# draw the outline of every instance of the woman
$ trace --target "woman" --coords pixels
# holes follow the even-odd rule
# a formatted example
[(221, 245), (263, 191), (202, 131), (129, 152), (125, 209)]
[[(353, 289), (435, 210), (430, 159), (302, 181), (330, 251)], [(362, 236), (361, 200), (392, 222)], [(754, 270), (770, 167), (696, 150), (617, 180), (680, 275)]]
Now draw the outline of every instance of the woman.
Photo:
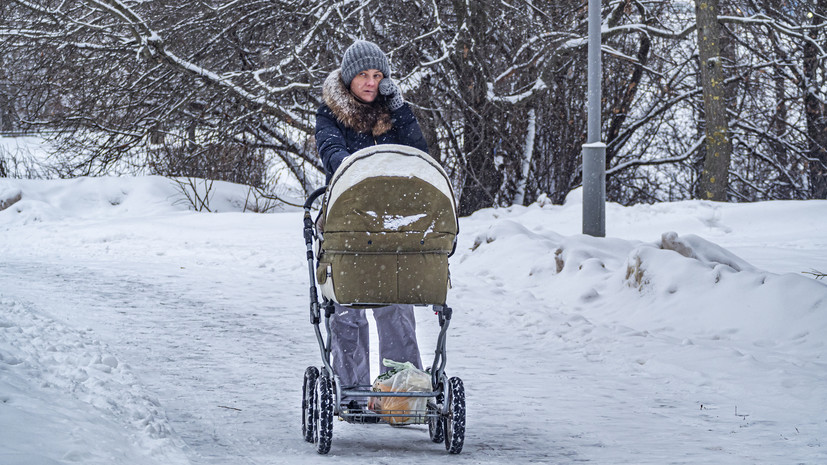
[[(322, 93), (324, 103), (317, 112), (316, 125), (316, 143), (326, 172), (328, 184), (344, 158), (365, 147), (381, 144), (393, 144), (408, 145), (427, 152), (427, 144), (413, 113), (390, 76), (390, 67), (387, 57), (375, 43), (357, 40), (344, 53), (340, 68), (332, 72), (324, 82)], [(331, 322), (333, 368), (338, 376), (343, 389), (358, 387), (366, 389), (370, 386), (369, 329), (364, 309), (344, 307), (337, 304)], [(379, 357), (402, 362), (410, 362), (421, 369), (422, 365), (416, 338), (413, 305), (397, 305), (373, 309), (379, 340)], [(367, 398), (342, 399), (345, 408), (352, 411), (366, 409)], [(384, 373), (388, 369), (380, 364), (380, 372)]]

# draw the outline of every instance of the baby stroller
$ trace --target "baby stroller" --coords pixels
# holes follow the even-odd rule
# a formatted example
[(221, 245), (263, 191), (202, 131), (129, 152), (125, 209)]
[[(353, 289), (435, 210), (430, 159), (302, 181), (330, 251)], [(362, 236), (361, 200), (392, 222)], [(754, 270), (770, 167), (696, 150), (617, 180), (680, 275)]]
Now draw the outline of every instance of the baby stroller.
[[(455, 202), (450, 182), (444, 171), (429, 155), (412, 147), (397, 145), (378, 145), (361, 150), (346, 158), (328, 185), (313, 192), (304, 204), (304, 231), (310, 282), (310, 316), (320, 348), (322, 367), (308, 366), (304, 375), (302, 398), (302, 433), (305, 440), (314, 443), (318, 453), (327, 454), (331, 446), (333, 421), (335, 416), (350, 423), (376, 423), (395, 424), (401, 418), (405, 424), (427, 424), (432, 442), (444, 442), (447, 452), (457, 454), (462, 450), (465, 431), (465, 394), (462, 379), (446, 376), (446, 334), (453, 310), (445, 304), (449, 285), (448, 258), (455, 250), (458, 225)], [(331, 364), (331, 342), (330, 319), (334, 312), (334, 302), (346, 306), (372, 308), (395, 304), (432, 306), (440, 326), (434, 361), (429, 369), (431, 389), (421, 392), (372, 392), (369, 386), (342, 386)], [(350, 411), (339, 404), (345, 398), (398, 398), (427, 399), (426, 408), (419, 410)], [(311, 205), (324, 194), (320, 215), (315, 222), (311, 218)], [(319, 327), (324, 314), (325, 337)]]

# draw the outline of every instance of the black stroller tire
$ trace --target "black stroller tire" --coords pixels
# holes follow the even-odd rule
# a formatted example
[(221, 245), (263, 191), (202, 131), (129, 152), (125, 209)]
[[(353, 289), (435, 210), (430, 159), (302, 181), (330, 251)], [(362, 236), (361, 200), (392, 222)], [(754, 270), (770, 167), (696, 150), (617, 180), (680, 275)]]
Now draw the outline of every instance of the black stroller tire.
[(465, 395), (464, 386), (462, 380), (457, 377), (449, 378), (448, 388), (446, 392), (448, 407), (448, 415), (444, 417), (444, 438), (446, 450), (452, 454), (459, 454), (463, 448), (466, 422)]
[(330, 450), (332, 438), (332, 431), (334, 412), (334, 401), (332, 381), (328, 375), (322, 374), (317, 378), (314, 399), (314, 412), (313, 441), (319, 454), (327, 454)]
[(432, 416), (428, 416), (428, 426), (430, 439), (435, 443), (439, 443), (444, 441), (444, 430), (443, 419), (441, 415), (441, 410), (444, 400), (444, 394), (440, 392), (436, 397), (435, 404), (429, 401), (427, 407), (427, 413)]
[(314, 413), (315, 409), (314, 394), (315, 387), (319, 372), (316, 367), (312, 366), (307, 368), (304, 374), (302, 394), (302, 436), (306, 442), (313, 442), (314, 434), (313, 435), (314, 425)]

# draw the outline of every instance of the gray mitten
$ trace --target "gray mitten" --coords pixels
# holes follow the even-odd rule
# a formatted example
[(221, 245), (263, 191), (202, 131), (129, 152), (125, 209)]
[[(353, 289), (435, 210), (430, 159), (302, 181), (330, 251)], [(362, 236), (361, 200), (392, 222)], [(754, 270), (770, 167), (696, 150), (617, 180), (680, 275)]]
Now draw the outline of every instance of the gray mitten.
[(396, 84), (389, 78), (384, 78), (379, 84), (379, 93), (385, 97), (389, 108), (392, 112), (402, 107), (404, 101), (400, 92)]

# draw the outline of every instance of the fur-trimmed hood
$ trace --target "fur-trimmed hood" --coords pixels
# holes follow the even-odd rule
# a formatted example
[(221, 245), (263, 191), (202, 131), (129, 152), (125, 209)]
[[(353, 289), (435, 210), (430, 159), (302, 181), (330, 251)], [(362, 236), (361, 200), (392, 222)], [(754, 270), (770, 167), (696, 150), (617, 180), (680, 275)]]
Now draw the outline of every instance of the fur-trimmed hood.
[(385, 104), (378, 102), (370, 104), (360, 102), (349, 90), (342, 81), (341, 70), (337, 69), (330, 74), (323, 83), (322, 96), (325, 103), (340, 123), (360, 133), (371, 133), (375, 137), (385, 134), (392, 128), (392, 121), (390, 111)]

